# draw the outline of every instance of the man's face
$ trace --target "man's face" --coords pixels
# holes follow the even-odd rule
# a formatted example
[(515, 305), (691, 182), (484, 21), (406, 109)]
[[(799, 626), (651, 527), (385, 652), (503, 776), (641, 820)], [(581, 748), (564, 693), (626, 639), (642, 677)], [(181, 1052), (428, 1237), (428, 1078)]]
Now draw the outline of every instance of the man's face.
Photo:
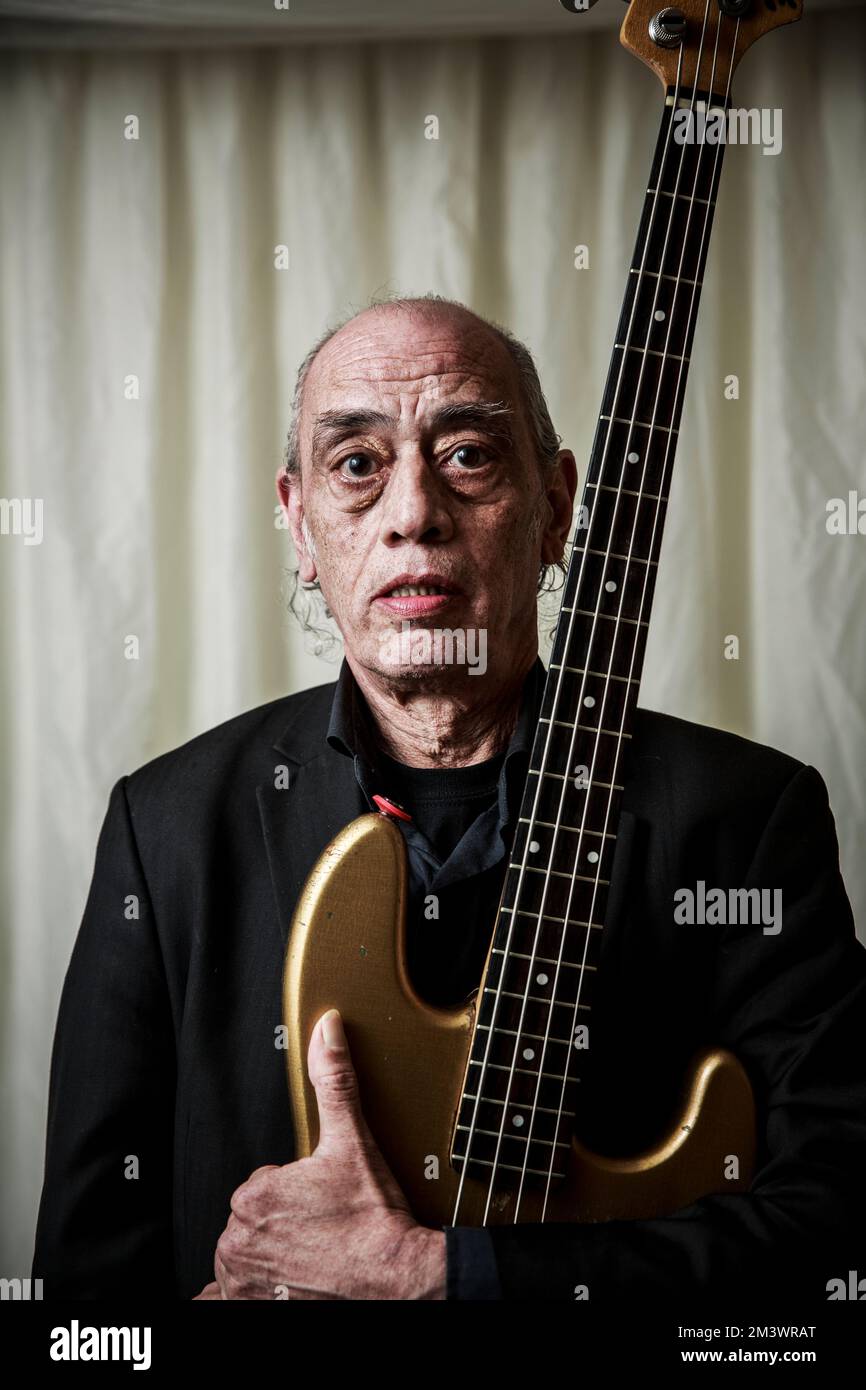
[[(406, 688), (423, 681), (430, 687), (458, 689), (483, 643), (487, 671), (502, 678), (526, 668), (537, 650), (536, 593), (539, 566), (561, 557), (570, 522), (575, 479), (573, 457), (564, 450), (554, 477), (543, 480), (524, 416), (516, 371), (506, 350), (474, 316), (456, 310), (414, 312), (396, 308), (365, 311), (339, 331), (317, 355), (307, 378), (299, 424), (301, 479), (279, 489), (288, 511), (303, 580), (318, 582), (341, 631), (351, 669)], [(429, 640), (444, 631), (464, 633), (463, 661), (458, 640)]]

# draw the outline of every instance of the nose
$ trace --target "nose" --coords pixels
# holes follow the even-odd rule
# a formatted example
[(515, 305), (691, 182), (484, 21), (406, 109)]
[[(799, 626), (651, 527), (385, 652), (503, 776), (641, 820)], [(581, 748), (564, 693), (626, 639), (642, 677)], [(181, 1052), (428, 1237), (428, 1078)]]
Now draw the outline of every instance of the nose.
[(454, 526), (445, 485), (420, 451), (414, 449), (398, 458), (382, 499), (380, 540), (386, 545), (392, 547), (406, 541), (417, 543), (435, 543), (449, 540), (453, 534)]

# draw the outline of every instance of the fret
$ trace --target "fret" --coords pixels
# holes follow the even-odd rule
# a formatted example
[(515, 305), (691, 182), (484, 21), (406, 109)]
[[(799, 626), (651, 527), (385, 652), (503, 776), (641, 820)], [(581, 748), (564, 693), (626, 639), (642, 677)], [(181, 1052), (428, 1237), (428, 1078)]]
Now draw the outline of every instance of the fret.
[[(571, 777), (565, 778), (563, 774), (558, 773), (551, 771), (545, 771), (542, 775), (553, 778), (557, 780), (571, 780)], [(609, 786), (618, 791), (624, 790), (623, 784), (595, 783), (596, 786)], [(529, 769), (530, 774), (539, 775), (539, 769)]]
[[(639, 687), (640, 682), (636, 678), (632, 678), (613, 675), (609, 672), (587, 671), (583, 668), (568, 665), (556, 664), (551, 662), (548, 668), (550, 670), (560, 670), (582, 675), (587, 675), (605, 680), (611, 679)], [(570, 609), (565, 611), (574, 611)]]
[(662, 425), (656, 422), (652, 423), (636, 419), (629, 419), (618, 416), (612, 416), (602, 412), (598, 418), (606, 422), (612, 420), (617, 423), (637, 427), (649, 429), (671, 434), (677, 434), (678, 430), (672, 427)]
[[(655, 560), (649, 560), (636, 556), (627, 556), (616, 553), (610, 553), (600, 550), (590, 548), (585, 552), (592, 555), (602, 556), (607, 559), (650, 566), (657, 566), (658, 562)], [(614, 679), (625, 679), (620, 677), (614, 677)], [(570, 608), (565, 611), (571, 611)]]
[[(559, 1179), (564, 1178), (565, 1173), (557, 1170), (551, 1171), (546, 1169), (524, 1168), (520, 1165), (513, 1165), (499, 1160), (495, 1162), (477, 1157), (473, 1154), (470, 1158), (470, 1165), (480, 1165), (491, 1168), (534, 1176), (546, 1179), (550, 1177)], [(453, 1163), (462, 1162), (465, 1155), (453, 1151), (451, 1157)]]
[[(554, 1045), (561, 1046), (571, 1049), (573, 1045), (573, 1038), (564, 1039), (547, 1034), (530, 1032), (524, 1029), (513, 1029), (505, 1028), (495, 1025), (483, 1024), (479, 1022), (475, 1025), (477, 1031), (489, 1032), (497, 1034), (501, 1037), (512, 1037), (542, 1042), (547, 1046)], [(591, 1006), (587, 1005), (580, 1005), (579, 1008), (589, 1011)]]
[(573, 610), (578, 615), (617, 623), (624, 622), (645, 628), (648, 627), (648, 621), (640, 619), (633, 619), (617, 615), (600, 613), (596, 613), (590, 610), (578, 607)]
[[(464, 1100), (471, 1101), (483, 1100), (485, 1105), (505, 1105), (516, 1104), (503, 1098), (489, 1097), (480, 1097), (475, 1094), (464, 1092)], [(552, 1107), (539, 1106), (534, 1107), (538, 1112), (543, 1114), (560, 1115), (561, 1111)], [(523, 1103), (520, 1105), (516, 1105), (516, 1108), (532, 1108), (530, 1104)]]
[(597, 883), (601, 886), (608, 886), (608, 881), (597, 879), (591, 876), (582, 874), (575, 874), (550, 868), (544, 868), (526, 864), (519, 864), (509, 863), (508, 869), (520, 869), (526, 872), (537, 873), (545, 876), (549, 874), (566, 879), (570, 881), (579, 882)]
[[(598, 968), (593, 965), (584, 964), (536, 955), (532, 955), (509, 949), (507, 955), (510, 959), (531, 961), (535, 964), (549, 965), (574, 969), (583, 969), (594, 971)], [(498, 948), (494, 948), (494, 953), (501, 955), (507, 954)]]
[(660, 349), (653, 349), (643, 345), (617, 342), (613, 345), (617, 348), (642, 354), (648, 354), (672, 360), (689, 362), (690, 358)]
[(581, 730), (589, 732), (598, 732), (607, 737), (631, 739), (632, 735), (621, 730), (599, 729), (593, 725), (574, 724), (565, 720), (551, 720), (544, 717), (539, 717), (538, 724), (552, 724), (557, 727)]
[[(536, 1144), (551, 1147), (557, 1147), (570, 1148), (570, 1142), (561, 1140), (555, 1141), (543, 1138), (535, 1134), (524, 1134), (519, 1131), (509, 1130), (507, 1134), (503, 1134), (498, 1130), (486, 1130), (477, 1126), (473, 1129), (470, 1125), (462, 1124), (456, 1124), (456, 1131), (469, 1132), (471, 1128), (474, 1135), (484, 1135), (498, 1139), (519, 1140), (526, 1144)], [(471, 1161), (476, 1161), (473, 1156)]]
[[(602, 930), (604, 925), (600, 922), (593, 922), (572, 918), (566, 918), (546, 913), (542, 914), (542, 920), (559, 926), (566, 925), (576, 927)], [(539, 914), (525, 909), (516, 909), (516, 915), (523, 916), (538, 920)], [(499, 909), (499, 913), (515, 914), (514, 908), (503, 905)], [(511, 954), (502, 951), (500, 948), (492, 947), (493, 954)]]
[(489, 995), (497, 1000), (503, 999), (524, 1001), (528, 1004), (546, 1005), (550, 1008), (557, 1007), (565, 1007), (573, 1011), (575, 1007), (588, 1009), (588, 1005), (577, 1004), (577, 1001), (544, 996), (533, 996), (524, 992), (504, 990), (498, 987), (489, 986), (482, 991), (482, 997)]
[[(480, 995), (477, 1027), (480, 1031), (495, 1033), (499, 1038), (516, 1037), (522, 1040), (537, 1041), (569, 1047), (573, 1046), (575, 1029), (579, 1027), (578, 1016), (591, 1011), (589, 980), (580, 975), (557, 979), (556, 991), (540, 997), (530, 998), (525, 991), (506, 991), (502, 988), (484, 989)], [(577, 997), (563, 998), (559, 992), (560, 985), (577, 984)], [(520, 1054), (523, 1060), (535, 1060), (536, 1048), (525, 1048)], [(553, 1031), (555, 1018), (557, 1027), (565, 1027), (569, 1037), (562, 1037)], [(538, 971), (534, 965), (532, 970), (550, 980), (547, 971)]]
[[(601, 781), (591, 778), (591, 784), (593, 789), (609, 789), (620, 792), (625, 788), (620, 784)], [(551, 777), (557, 780), (563, 780), (563, 774), (556, 773), (549, 771), (543, 774), (545, 777)], [(538, 769), (529, 769), (529, 773), (538, 775)], [(566, 780), (571, 780), (570, 774)]]
[(702, 204), (714, 207), (716, 199), (709, 199), (693, 196), (691, 193), (683, 192), (674, 193), (666, 189), (647, 188), (646, 193), (653, 196), (658, 195), (674, 198), (683, 198), (695, 204)]
[(639, 276), (647, 275), (659, 279), (668, 280), (700, 288), (704, 281), (700, 279), (688, 279), (682, 276), (666, 273), (661, 273), (639, 268), (630, 268), (629, 274)]
[[(514, 1066), (514, 1075), (525, 1076), (530, 1076), (534, 1079), (539, 1077), (554, 1081), (558, 1084), (562, 1082), (563, 1078), (561, 1074), (553, 1072), (539, 1071), (529, 1068)], [(471, 1058), (468, 1066), (483, 1067), (497, 1071), (511, 1072), (512, 1068), (507, 1064), (495, 1063), (481, 1059)], [(566, 1077), (567, 1084), (576, 1084), (580, 1083), (580, 1077), (570, 1075)], [(484, 1098), (494, 1100), (493, 1096)]]
[[(579, 828), (563, 824), (555, 825), (554, 823), (522, 816), (518, 818), (518, 823), (524, 823), (542, 828), (549, 828), (567, 832), (572, 832), (576, 834), (581, 833)], [(604, 832), (604, 837), (609, 839), (615, 842), (616, 836), (611, 832)], [(601, 835), (602, 832), (587, 829), (584, 833), (596, 836)]]
[(667, 496), (661, 496), (653, 494), (596, 482), (592, 481), (588, 479), (585, 483), (585, 488), (589, 487), (623, 495), (636, 497), (643, 501), (661, 502), (666, 503), (668, 500)]

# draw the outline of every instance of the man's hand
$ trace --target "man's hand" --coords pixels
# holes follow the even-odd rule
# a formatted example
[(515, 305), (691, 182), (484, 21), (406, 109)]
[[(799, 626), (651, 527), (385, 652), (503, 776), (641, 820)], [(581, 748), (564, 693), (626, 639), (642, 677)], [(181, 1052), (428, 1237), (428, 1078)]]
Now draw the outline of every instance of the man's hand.
[(361, 1113), (357, 1081), (339, 1014), (331, 1009), (314, 1027), (308, 1054), (308, 1070), (318, 1098), (320, 1138), (313, 1155), (284, 1166), (269, 1165), (256, 1170), (231, 1198), (232, 1214), (218, 1244), (215, 1259), (216, 1284), (209, 1284), (195, 1299), (445, 1299), (445, 1233), (418, 1226)]

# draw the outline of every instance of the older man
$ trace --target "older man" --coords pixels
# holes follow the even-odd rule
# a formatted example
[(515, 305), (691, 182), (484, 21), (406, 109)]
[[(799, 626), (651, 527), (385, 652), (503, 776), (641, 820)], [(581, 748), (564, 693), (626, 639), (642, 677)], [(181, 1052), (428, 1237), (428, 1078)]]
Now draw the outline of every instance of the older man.
[[(431, 298), (374, 305), (326, 337), (302, 364), (286, 465), (277, 480), (305, 584), (318, 583), (346, 645), (339, 681), (246, 713), (120, 780), (111, 794), (91, 891), (64, 988), (52, 1064), (46, 1171), (34, 1265), (48, 1295), (231, 1298), (574, 1298), (611, 1303), (794, 1287), (816, 1298), (838, 1274), (863, 1229), (862, 1171), (866, 1154), (866, 952), (856, 943), (823, 782), (811, 767), (729, 735), (639, 711), (607, 928), (593, 1063), (582, 1100), (581, 1132), (600, 1149), (635, 1151), (662, 1132), (691, 1051), (704, 1040), (730, 1046), (749, 1070), (760, 1108), (759, 1166), (751, 1192), (712, 1195), (674, 1216), (647, 1221), (431, 1230), (417, 1224), (365, 1124), (339, 1015), (329, 1012), (313, 1032), (308, 1063), (320, 1110), (320, 1142), (313, 1156), (295, 1162), (279, 1033), (281, 966), (293, 908), (312, 863), (337, 830), (382, 798), (402, 804), (410, 868), (409, 965), (416, 990), (434, 1003), (454, 1003), (477, 988), (511, 842), (545, 675), (536, 651), (538, 577), (563, 557), (577, 480), (573, 454), (559, 448), (529, 354), (512, 337), (459, 305)], [(738, 944), (676, 925), (672, 899), (682, 883), (742, 884), (747, 876), (784, 892), (785, 922), (771, 949), (760, 933)], [(411, 639), (438, 626), (484, 640), (485, 663), (445, 659), (440, 649)]]

